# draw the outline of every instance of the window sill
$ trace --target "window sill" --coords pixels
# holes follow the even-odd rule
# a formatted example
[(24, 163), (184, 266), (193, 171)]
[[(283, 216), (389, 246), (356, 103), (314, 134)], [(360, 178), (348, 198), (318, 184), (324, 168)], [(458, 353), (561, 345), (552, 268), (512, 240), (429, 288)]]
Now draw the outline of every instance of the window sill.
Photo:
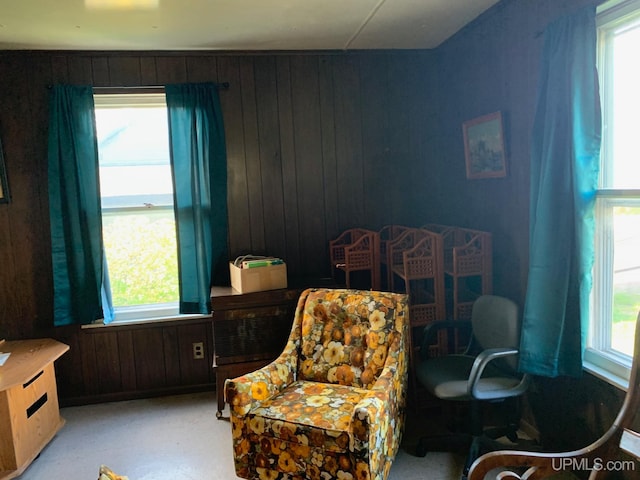
[(108, 324), (104, 324), (102, 320), (97, 321), (94, 323), (80, 326), (81, 328), (90, 330), (93, 329), (110, 328), (122, 326), (129, 326), (127, 327), (135, 326), (171, 322), (177, 322), (191, 320), (197, 320), (211, 318), (211, 314), (183, 314), (181, 315), (173, 315), (169, 316), (121, 320), (115, 320)]
[(605, 382), (626, 392), (629, 386), (629, 379), (614, 373), (600, 366), (585, 360), (583, 363), (583, 370)]

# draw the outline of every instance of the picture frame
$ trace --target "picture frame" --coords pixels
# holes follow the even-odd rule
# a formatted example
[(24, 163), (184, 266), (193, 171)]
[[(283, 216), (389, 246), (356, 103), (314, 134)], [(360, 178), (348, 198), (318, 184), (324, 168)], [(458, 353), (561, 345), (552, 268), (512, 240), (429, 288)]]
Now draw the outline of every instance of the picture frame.
[(466, 173), (467, 179), (499, 178), (507, 176), (506, 165), (506, 157), (502, 113), (498, 111), (467, 121), (463, 123), (463, 132), (465, 155)]
[(10, 199), (7, 175), (5, 164), (2, 143), (0, 139), (0, 203), (8, 203)]

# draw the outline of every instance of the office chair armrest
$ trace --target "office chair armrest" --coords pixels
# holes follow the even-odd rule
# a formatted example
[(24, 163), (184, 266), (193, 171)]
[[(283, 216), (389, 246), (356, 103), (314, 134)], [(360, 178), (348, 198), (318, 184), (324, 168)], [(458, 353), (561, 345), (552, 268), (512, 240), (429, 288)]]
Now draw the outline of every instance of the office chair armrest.
[(258, 406), (282, 390), (295, 381), (296, 374), (297, 356), (294, 342), (290, 341), (282, 354), (271, 363), (255, 371), (233, 379), (226, 379), (224, 389), (225, 402), (229, 404), (231, 410), (239, 417), (244, 417), (253, 408)]
[(470, 320), (437, 320), (425, 326), (422, 337), (422, 341), (420, 351), (421, 359), (425, 361), (428, 357), (428, 346), (433, 343), (439, 331), (445, 329), (465, 329), (470, 331), (472, 327), (472, 324)]
[(494, 360), (519, 354), (518, 349), (506, 348), (494, 348), (482, 351), (476, 358), (474, 362), (469, 376), (467, 389), (469, 394), (474, 398), (480, 400), (485, 400), (505, 398), (520, 395), (527, 389), (529, 381), (529, 377), (525, 374), (517, 385), (507, 388), (503, 388), (495, 390), (483, 391), (479, 389), (479, 383), (486, 367)]

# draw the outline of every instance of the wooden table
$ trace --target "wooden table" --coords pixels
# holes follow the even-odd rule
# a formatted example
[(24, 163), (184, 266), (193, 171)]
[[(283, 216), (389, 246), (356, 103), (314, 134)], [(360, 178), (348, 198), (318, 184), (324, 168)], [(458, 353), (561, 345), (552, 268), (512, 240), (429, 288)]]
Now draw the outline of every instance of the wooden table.
[(3, 366), (0, 366), (0, 440), (0, 480), (10, 479), (22, 474), (29, 465), (65, 423), (59, 412), (56, 383), (53, 363), (70, 348), (66, 345), (51, 339), (36, 339), (34, 340), (8, 341), (0, 343), (0, 351), (11, 354)]
[(224, 396), (224, 383), (227, 378), (234, 378), (262, 367), (277, 357), (283, 350), (290, 332), (297, 303), (302, 288), (282, 289), (241, 294), (230, 287), (212, 287), (211, 296), (214, 349), (213, 367), (216, 375), (217, 412), (216, 416), (219, 420), (225, 407)]

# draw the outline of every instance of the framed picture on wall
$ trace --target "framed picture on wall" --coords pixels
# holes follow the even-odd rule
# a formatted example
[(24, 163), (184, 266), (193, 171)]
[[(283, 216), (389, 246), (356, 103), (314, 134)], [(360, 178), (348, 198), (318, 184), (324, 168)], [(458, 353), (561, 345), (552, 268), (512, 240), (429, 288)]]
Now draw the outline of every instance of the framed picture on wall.
[(3, 150), (1, 140), (0, 143), (0, 203), (7, 203), (9, 200), (9, 193), (7, 175), (5, 166)]
[(496, 112), (467, 121), (463, 123), (463, 134), (465, 151), (466, 175), (468, 179), (496, 178), (506, 176), (506, 158), (502, 116), (501, 112)]

